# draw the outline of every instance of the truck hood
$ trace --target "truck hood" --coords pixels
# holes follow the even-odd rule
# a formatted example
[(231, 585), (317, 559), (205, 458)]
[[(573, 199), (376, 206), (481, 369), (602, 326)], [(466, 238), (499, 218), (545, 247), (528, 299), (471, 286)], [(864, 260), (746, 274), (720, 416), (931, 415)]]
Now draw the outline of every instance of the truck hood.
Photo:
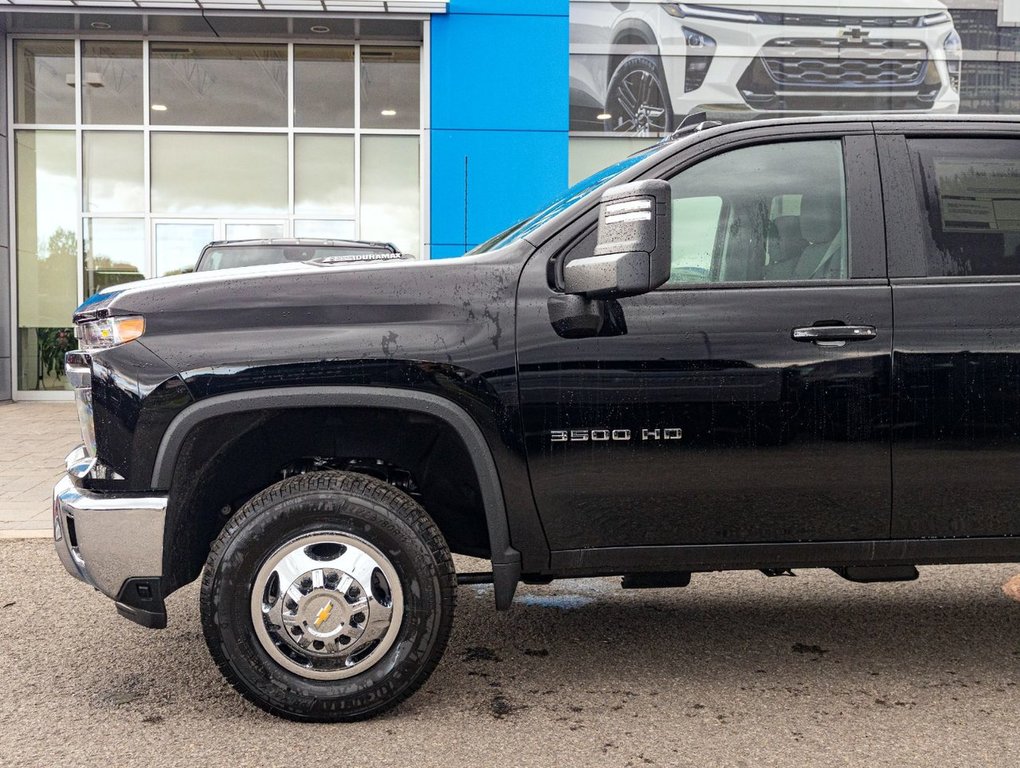
[(299, 263), (226, 270), (141, 281), (102, 292), (77, 310), (76, 321), (111, 315), (141, 315), (145, 320), (145, 333), (138, 341), (182, 376), (198, 397), (204, 380), (216, 378), (210, 371), (247, 370), (257, 379), (260, 369), (299, 365), (328, 366), (339, 360), (399, 359), (463, 365), (465, 360), (500, 359), (513, 350), (513, 321), (518, 279), (533, 246), (523, 240), (509, 247), (474, 256), (435, 261), (397, 260), (326, 265)]
[[(403, 270), (400, 275), (393, 275), (397, 281), (408, 271), (415, 272), (452, 261), (418, 261), (404, 256), (384, 259), (297, 262), (251, 267), (195, 272), (132, 282), (106, 288), (83, 302), (74, 312), (74, 322), (116, 314), (131, 314), (141, 310), (165, 307), (169, 301), (198, 296), (212, 297), (223, 291), (235, 292), (253, 299), (268, 289), (271, 293), (273, 285), (330, 284), (337, 280), (352, 279), (377, 271)], [(462, 263), (469, 260), (461, 258), (455, 261)]]

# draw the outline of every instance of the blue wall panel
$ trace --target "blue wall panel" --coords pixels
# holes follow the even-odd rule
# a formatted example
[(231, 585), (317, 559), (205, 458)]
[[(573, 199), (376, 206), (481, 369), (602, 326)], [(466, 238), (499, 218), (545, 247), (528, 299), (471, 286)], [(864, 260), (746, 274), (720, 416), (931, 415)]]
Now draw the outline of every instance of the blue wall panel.
[(457, 14), (523, 15), (567, 16), (568, 10), (568, 0), (451, 0), (447, 12)]
[[(431, 192), (432, 218), (432, 238), (434, 243), (469, 247), (484, 241), (538, 209), (564, 188), (567, 177), (567, 132), (433, 130), (431, 139), (433, 168)], [(465, 180), (465, 157), (467, 161), (467, 176)], [(467, 206), (465, 211), (465, 186), (467, 193)]]
[(431, 27), (431, 194), (431, 257), (442, 258), (459, 254), (526, 216), (565, 188), (567, 178), (568, 82), (569, 49), (568, 0), (452, 0), (447, 14), (433, 16)]
[(483, 128), (503, 130), (566, 130), (569, 118), (568, 72), (569, 48), (567, 17), (464, 15), (434, 18), (432, 36), (432, 128)]

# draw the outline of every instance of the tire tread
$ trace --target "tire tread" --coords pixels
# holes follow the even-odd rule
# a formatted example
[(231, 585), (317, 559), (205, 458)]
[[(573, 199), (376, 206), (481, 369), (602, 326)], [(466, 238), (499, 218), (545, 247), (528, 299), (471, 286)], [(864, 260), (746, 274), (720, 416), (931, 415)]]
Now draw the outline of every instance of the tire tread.
[[(201, 580), (201, 606), (203, 633), (215, 664), (228, 682), (244, 696), (257, 705), (285, 718), (303, 721), (354, 721), (368, 719), (396, 706), (416, 692), (431, 675), (441, 659), (449, 640), (456, 601), (456, 570), (445, 538), (436, 524), (421, 505), (401, 490), (373, 477), (358, 473), (338, 471), (321, 471), (292, 476), (267, 487), (247, 501), (228, 521), (211, 546)], [(427, 548), (433, 558), (439, 582), (441, 599), (444, 609), (435, 644), (426, 662), (413, 678), (399, 693), (367, 711), (326, 717), (298, 713), (255, 695), (238, 675), (221, 645), (213, 616), (212, 593), (217, 570), (227, 548), (236, 535), (256, 518), (277, 504), (302, 494), (333, 493), (358, 497), (381, 506), (404, 522)]]

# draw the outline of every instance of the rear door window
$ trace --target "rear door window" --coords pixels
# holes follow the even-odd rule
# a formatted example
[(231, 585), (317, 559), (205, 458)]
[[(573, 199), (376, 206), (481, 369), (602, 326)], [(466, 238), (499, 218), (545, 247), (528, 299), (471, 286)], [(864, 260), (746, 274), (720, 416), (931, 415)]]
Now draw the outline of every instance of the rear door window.
[(928, 276), (1005, 276), (1020, 275), (1020, 140), (962, 138), (908, 139), (908, 146), (923, 217), (922, 225)]

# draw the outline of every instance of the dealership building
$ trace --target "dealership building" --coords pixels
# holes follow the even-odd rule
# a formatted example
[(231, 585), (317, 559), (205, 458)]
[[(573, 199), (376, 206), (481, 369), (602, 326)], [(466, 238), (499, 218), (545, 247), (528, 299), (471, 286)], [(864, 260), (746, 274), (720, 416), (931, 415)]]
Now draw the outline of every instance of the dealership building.
[[(1, 64), (0, 196), (6, 203), (0, 216), (0, 400), (67, 398), (61, 358), (75, 343), (69, 326), (72, 308), (99, 289), (127, 281), (181, 272), (192, 267), (204, 243), (218, 239), (304, 237), (382, 239), (422, 258), (456, 257), (528, 213), (589, 171), (656, 140), (656, 135), (621, 134), (572, 119), (573, 70), (582, 58), (600, 54), (572, 35), (572, 15), (600, 0), (200, 0), (0, 0), (5, 49)], [(952, 0), (945, 2), (963, 49), (957, 87), (960, 112), (1020, 113), (1020, 0)], [(715, 4), (647, 3), (677, 14), (715, 13)], [(819, 3), (816, 20), (849, 3)], [(897, 76), (907, 77), (909, 66), (900, 62)], [(639, 3), (603, 3), (623, 9)]]

